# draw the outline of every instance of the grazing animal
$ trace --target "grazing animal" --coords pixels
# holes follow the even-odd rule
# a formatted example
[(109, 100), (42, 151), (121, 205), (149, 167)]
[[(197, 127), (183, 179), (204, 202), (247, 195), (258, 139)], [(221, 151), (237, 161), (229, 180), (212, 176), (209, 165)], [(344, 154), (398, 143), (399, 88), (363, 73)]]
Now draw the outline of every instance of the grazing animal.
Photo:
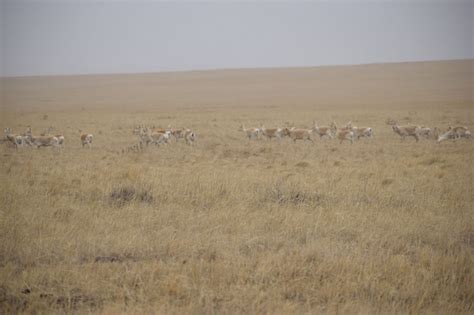
[(83, 147), (86, 145), (91, 149), (92, 145), (93, 139), (94, 138), (92, 134), (88, 134), (82, 133), (82, 130), (79, 130), (81, 142)]
[(184, 138), (185, 129), (181, 128), (183, 129), (172, 129), (170, 130), (171, 134), (175, 139), (176, 142), (180, 139)]
[(333, 138), (335, 133), (335, 129), (334, 127), (324, 126), (318, 126), (316, 122), (314, 120), (313, 125), (313, 130), (316, 134), (320, 136), (320, 140), (321, 139), (325, 136), (329, 137), (331, 139)]
[(239, 127), (239, 131), (243, 131), (248, 139), (250, 140), (253, 139), (259, 139), (259, 137), (262, 132), (263, 131), (259, 128), (245, 128), (244, 124)]
[(294, 127), (290, 129), (286, 128), (285, 132), (296, 144), (296, 140), (310, 141), (314, 143), (313, 138), (312, 140), (311, 135), (313, 131), (313, 129), (298, 129)]
[(471, 137), (471, 133), (466, 126), (459, 126), (455, 127), (449, 126), (448, 128), (448, 132), (449, 130), (453, 130), (456, 135), (457, 138), (469, 138)]
[(355, 139), (359, 140), (361, 137), (370, 138), (373, 136), (373, 129), (369, 127), (357, 127), (355, 126), (351, 128), (354, 133)]
[(152, 144), (159, 145), (164, 143), (167, 144), (171, 136), (171, 131), (158, 132), (151, 130), (150, 130), (146, 127), (141, 129), (139, 136), (140, 136), (140, 143), (144, 143), (148, 146), (150, 144)]
[(37, 148), (38, 149), (43, 146), (46, 147), (50, 146), (54, 149), (60, 150), (59, 140), (57, 137), (49, 135), (45, 136), (33, 136), (33, 135), (29, 137), (29, 141), (31, 145), (32, 146)]
[(157, 145), (162, 144), (168, 144), (171, 136), (171, 132), (169, 131), (165, 131), (164, 133), (158, 132), (152, 132), (148, 135), (151, 137), (153, 143)]
[(438, 143), (442, 142), (443, 141), (451, 139), (456, 140), (458, 138), (455, 131), (453, 129), (449, 129), (449, 130), (444, 133), (443, 133), (438, 137), (437, 142)]
[[(162, 128), (151, 127), (150, 130), (151, 133), (165, 133), (170, 130)], [(146, 129), (148, 129), (147, 127)]]
[(339, 128), (335, 122), (332, 122), (331, 125), (330, 125), (333, 130), (340, 131), (352, 131), (353, 125), (352, 127), (352, 122), (349, 121), (346, 125), (347, 126)]
[(342, 129), (338, 129), (336, 133), (336, 137), (340, 142), (341, 145), (344, 140), (350, 141), (352, 145), (353, 144), (355, 137), (355, 135), (353, 131), (352, 130)]
[(266, 127), (262, 125), (262, 126), (260, 129), (263, 135), (263, 136), (268, 137), (266, 138), (270, 140), (273, 138), (277, 138), (275, 139), (281, 140), (284, 136), (288, 135), (288, 128), (269, 128), (271, 129), (264, 128)]
[(471, 133), (467, 128), (467, 127), (454, 127), (449, 126), (448, 130), (444, 133), (439, 136), (437, 142), (439, 143), (446, 140), (453, 139), (451, 140), (456, 140), (462, 138), (467, 138), (465, 139), (471, 138)]
[(23, 147), (24, 144), (28, 142), (25, 141), (27, 140), (25, 136), (14, 134), (12, 134), (12, 132), (11, 128), (8, 128), (8, 127), (4, 129), (5, 136), (5, 140), (6, 140), (13, 144), (17, 150), (19, 147)]
[(407, 136), (411, 136), (415, 138), (417, 143), (419, 140), (419, 133), (420, 127), (416, 126), (406, 126), (392, 125), (392, 130), (396, 133), (401, 137), (401, 140), (404, 140)]
[(186, 129), (184, 133), (184, 138), (187, 144), (192, 146), (196, 139), (196, 135), (195, 132), (190, 129)]
[(53, 128), (51, 125), (46, 132), (39, 134), (42, 136), (50, 136), (52, 135), (58, 138), (59, 142), (59, 144), (61, 147), (65, 147), (64, 146), (65, 137), (63, 135), (59, 134), (56, 135), (52, 134)]
[(336, 139), (338, 139), (341, 145), (344, 140), (350, 141), (352, 145), (355, 139), (355, 134), (352, 130), (353, 127), (351, 122), (348, 122), (345, 127), (339, 128), (338, 128), (336, 123), (332, 121), (331, 125), (331, 128), (335, 129)]
[(432, 133), (432, 132), (431, 128), (422, 126), (422, 128), (421, 126), (418, 132), (418, 135), (421, 136), (426, 137), (424, 138), (428, 139), (431, 137)]

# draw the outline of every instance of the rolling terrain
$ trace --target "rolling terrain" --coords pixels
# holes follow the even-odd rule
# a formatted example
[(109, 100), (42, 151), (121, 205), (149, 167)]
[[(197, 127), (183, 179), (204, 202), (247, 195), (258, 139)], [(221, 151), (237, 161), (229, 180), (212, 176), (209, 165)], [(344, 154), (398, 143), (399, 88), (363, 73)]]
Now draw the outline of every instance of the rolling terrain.
[[(434, 139), (400, 139), (385, 122), (389, 117), (401, 123), (446, 129), (449, 125), (465, 126), (474, 131), (473, 60), (278, 69), (253, 69), (141, 74), (2, 78), (0, 125), (21, 134), (29, 125), (36, 135), (51, 127), (66, 138), (64, 147), (59, 154), (48, 148), (15, 150), (8, 142), (0, 143), (0, 313), (268, 313), (473, 313), (474, 210), (473, 175), (474, 142), (471, 138), (437, 144)], [(337, 140), (314, 138), (315, 143), (268, 140), (248, 140), (238, 126), (261, 127), (293, 126), (311, 128), (314, 120), (324, 126), (335, 120), (340, 126), (351, 120), (355, 126), (373, 127), (375, 137), (341, 145)], [(138, 124), (158, 127), (191, 128), (197, 133), (196, 145), (188, 146), (181, 140), (167, 145), (146, 147), (141, 152), (121, 152), (139, 140), (131, 131)], [(95, 135), (92, 149), (81, 147), (78, 129)]]

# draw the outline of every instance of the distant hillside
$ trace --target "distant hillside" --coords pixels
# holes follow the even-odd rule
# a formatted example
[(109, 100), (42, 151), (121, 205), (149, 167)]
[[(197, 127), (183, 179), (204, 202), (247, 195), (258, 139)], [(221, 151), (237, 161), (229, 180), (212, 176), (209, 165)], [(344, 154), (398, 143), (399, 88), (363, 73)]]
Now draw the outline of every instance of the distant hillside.
[(423, 106), (449, 105), (470, 106), (473, 101), (473, 76), (474, 60), (423, 62), (343, 66), (327, 66), (306, 68), (250, 69), (202, 71), (140, 74), (64, 76), (1, 78), (3, 93), (2, 110), (56, 110), (78, 108), (107, 108), (116, 107), (121, 110), (198, 106), (213, 107), (218, 106), (312, 106), (322, 109), (348, 106), (373, 108), (386, 106), (408, 108), (414, 105)]

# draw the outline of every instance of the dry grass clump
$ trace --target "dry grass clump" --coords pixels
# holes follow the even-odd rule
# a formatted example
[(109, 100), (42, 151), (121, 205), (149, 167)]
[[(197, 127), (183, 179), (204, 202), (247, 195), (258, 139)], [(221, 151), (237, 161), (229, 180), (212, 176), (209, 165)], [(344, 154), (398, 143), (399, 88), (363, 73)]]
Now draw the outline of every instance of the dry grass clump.
[(110, 201), (119, 206), (123, 206), (128, 203), (134, 201), (149, 203), (153, 203), (153, 197), (152, 193), (149, 189), (142, 187), (136, 187), (132, 185), (127, 185), (123, 186), (119, 186), (113, 188), (110, 194)]

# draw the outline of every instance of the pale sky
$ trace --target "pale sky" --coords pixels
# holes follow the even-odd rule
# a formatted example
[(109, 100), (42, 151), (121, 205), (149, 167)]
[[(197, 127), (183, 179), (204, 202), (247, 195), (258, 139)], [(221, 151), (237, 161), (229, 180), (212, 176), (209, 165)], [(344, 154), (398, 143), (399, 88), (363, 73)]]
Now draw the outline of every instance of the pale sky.
[(287, 67), (453, 59), (473, 59), (473, 29), (474, 1), (415, 1), (345, 1), (279, 2), (245, 1), (206, 2), (110, 1), (89, 1), (77, 0), (51, 1), (1, 0), (1, 65), (0, 76), (68, 74), (153, 72), (231, 68)]

